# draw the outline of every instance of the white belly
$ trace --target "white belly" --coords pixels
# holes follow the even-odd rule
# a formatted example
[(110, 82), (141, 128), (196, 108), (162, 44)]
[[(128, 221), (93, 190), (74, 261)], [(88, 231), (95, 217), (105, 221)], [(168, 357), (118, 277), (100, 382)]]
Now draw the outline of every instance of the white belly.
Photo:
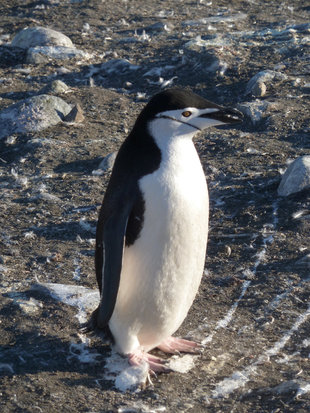
[(145, 202), (145, 209), (143, 227), (139, 237), (133, 245), (124, 249), (120, 286), (115, 309), (109, 324), (119, 350), (126, 354), (131, 352), (141, 346), (147, 351), (155, 347), (177, 330), (185, 318), (198, 290), (204, 266), (208, 231), (208, 191), (203, 171), (196, 151), (192, 142), (188, 141), (178, 145), (168, 158), (162, 160), (160, 169), (142, 178), (139, 183)]

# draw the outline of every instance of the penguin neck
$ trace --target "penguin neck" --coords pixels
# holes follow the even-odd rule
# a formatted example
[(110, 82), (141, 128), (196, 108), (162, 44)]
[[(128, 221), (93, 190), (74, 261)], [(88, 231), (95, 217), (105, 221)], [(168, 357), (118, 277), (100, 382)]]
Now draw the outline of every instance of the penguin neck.
[(180, 134), (180, 128), (172, 122), (168, 122), (165, 120), (159, 119), (152, 122), (147, 126), (150, 134), (154, 140), (156, 145), (160, 149), (162, 157), (162, 163), (170, 162), (177, 163), (181, 163), (186, 162), (190, 159), (198, 159), (198, 156), (192, 140), (194, 136), (197, 132), (190, 129)]

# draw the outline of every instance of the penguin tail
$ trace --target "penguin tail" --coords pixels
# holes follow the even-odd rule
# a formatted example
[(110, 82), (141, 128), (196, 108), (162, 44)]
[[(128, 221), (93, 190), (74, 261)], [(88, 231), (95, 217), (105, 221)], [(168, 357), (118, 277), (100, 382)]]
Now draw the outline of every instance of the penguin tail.
[(79, 331), (83, 334), (87, 334), (91, 333), (97, 335), (103, 336), (104, 340), (108, 340), (112, 343), (114, 343), (113, 335), (112, 334), (110, 329), (108, 325), (107, 325), (103, 328), (99, 328), (98, 325), (97, 320), (99, 308), (99, 306), (91, 315), (90, 319), (81, 325)]

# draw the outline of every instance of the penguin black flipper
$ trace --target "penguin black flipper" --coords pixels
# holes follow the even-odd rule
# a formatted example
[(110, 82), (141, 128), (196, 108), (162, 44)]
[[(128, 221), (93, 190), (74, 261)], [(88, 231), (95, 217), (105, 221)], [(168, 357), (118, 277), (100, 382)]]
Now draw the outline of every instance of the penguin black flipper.
[(115, 306), (119, 287), (121, 270), (122, 270), (123, 252), (125, 244), (125, 239), (128, 221), (134, 206), (136, 198), (136, 191), (129, 191), (125, 201), (115, 203), (115, 200), (110, 200), (106, 197), (104, 205), (108, 205), (108, 211), (103, 205), (100, 215), (97, 228), (96, 265), (96, 272), (100, 293), (100, 303), (95, 315), (97, 327), (102, 329), (106, 328), (111, 317)]

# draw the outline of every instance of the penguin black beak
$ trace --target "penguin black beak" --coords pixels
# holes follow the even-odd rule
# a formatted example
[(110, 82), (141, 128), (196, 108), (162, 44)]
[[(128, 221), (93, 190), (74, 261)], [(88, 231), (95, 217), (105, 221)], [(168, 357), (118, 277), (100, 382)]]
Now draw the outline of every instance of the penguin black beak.
[(237, 123), (242, 122), (243, 118), (243, 114), (239, 111), (237, 109), (231, 108), (218, 107), (218, 111), (204, 114), (200, 115), (200, 117), (208, 118), (217, 120), (223, 123), (224, 124), (233, 124)]

